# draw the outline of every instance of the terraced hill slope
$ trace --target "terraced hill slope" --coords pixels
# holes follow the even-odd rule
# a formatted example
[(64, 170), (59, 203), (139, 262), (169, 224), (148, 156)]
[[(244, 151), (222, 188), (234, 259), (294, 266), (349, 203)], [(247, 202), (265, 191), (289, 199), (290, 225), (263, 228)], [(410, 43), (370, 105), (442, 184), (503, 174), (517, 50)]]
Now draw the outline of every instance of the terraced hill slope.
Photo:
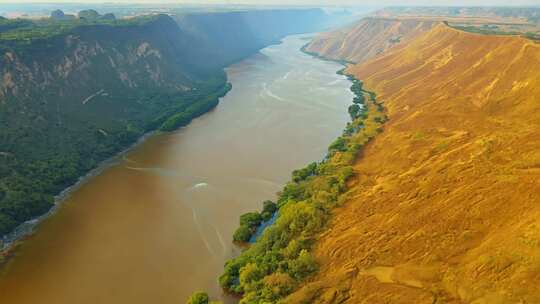
[(378, 99), (385, 102), (389, 118), (384, 130), (363, 152), (354, 166), (356, 176), (351, 183), (351, 199), (342, 207), (336, 210), (329, 228), (317, 243), (314, 253), (321, 266), (320, 273), (288, 299), (292, 303), (540, 303), (540, 97), (540, 44), (518, 37), (486, 36), (462, 32), (441, 24), (407, 45), (368, 62), (348, 68), (348, 72), (365, 81), (365, 86), (378, 93)]
[(432, 28), (438, 22), (427, 20), (388, 18), (364, 18), (357, 23), (350, 27), (331, 32), (325, 33), (318, 36), (306, 47), (306, 51), (318, 54), (330, 59), (339, 60), (345, 60), (351, 62), (362, 62), (381, 54), (390, 48), (412, 39)]

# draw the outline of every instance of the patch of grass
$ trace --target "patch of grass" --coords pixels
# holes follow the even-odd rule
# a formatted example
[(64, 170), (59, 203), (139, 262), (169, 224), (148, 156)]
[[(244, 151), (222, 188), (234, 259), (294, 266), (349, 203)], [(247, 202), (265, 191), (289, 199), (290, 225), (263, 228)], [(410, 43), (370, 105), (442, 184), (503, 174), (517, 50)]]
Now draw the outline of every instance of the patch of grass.
[(416, 141), (418, 141), (426, 139), (426, 134), (420, 131), (415, 132), (412, 136), (412, 139)]
[(435, 148), (435, 152), (438, 153), (442, 152), (448, 149), (450, 142), (446, 140), (438, 143)]

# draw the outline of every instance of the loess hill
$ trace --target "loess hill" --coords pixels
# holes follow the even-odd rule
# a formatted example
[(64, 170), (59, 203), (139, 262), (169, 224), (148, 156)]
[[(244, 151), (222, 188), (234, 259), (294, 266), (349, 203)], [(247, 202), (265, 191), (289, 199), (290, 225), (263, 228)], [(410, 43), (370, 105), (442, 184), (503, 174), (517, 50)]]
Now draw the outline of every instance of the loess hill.
[[(396, 48), (370, 61), (349, 67), (348, 72), (365, 81), (365, 87), (377, 93), (377, 99), (384, 102), (389, 119), (384, 129), (363, 151), (354, 166), (356, 175), (350, 182), (350, 200), (336, 210), (327, 230), (315, 244), (314, 254), (321, 267), (320, 272), (287, 300), (294, 303), (540, 303), (540, 89), (540, 44), (520, 37), (478, 35), (450, 28), (441, 23), (400, 48)], [(349, 58), (351, 53), (329, 53)], [(319, 46), (322, 55), (326, 55), (325, 46)], [(346, 45), (347, 49), (354, 50), (360, 46)]]
[(388, 18), (379, 18), (372, 17), (363, 19), (349, 27), (319, 35), (306, 47), (306, 51), (320, 55), (330, 59), (359, 63), (377, 56), (381, 54), (390, 48), (410, 40), (432, 28), (436, 23), (435, 21), (410, 19)]

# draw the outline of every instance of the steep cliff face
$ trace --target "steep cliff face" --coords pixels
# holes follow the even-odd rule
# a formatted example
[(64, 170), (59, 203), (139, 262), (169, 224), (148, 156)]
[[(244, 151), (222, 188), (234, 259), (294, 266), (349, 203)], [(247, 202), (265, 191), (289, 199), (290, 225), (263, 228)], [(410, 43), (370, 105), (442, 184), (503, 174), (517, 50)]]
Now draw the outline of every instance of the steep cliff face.
[(321, 10), (260, 11), (173, 16), (161, 15), (130, 20), (110, 20), (100, 23), (89, 21), (68, 21), (73, 23), (52, 23), (26, 30), (33, 22), (0, 20), (0, 61), (0, 236), (10, 231), (18, 224), (46, 211), (51, 207), (54, 195), (77, 180), (79, 176), (132, 143), (143, 134), (166, 124), (166, 129), (187, 123), (193, 115), (199, 115), (217, 104), (217, 98), (227, 89), (223, 67), (250, 54), (288, 34), (313, 30), (325, 16)]
[(144, 24), (137, 26), (113, 26), (99, 25), (78, 27), (66, 34), (47, 39), (38, 39), (28, 44), (22, 45), (7, 42), (0, 61), (0, 67), (3, 81), (0, 82), (0, 99), (4, 102), (11, 100), (16, 104), (30, 98), (32, 103), (37, 95), (43, 97), (44, 91), (55, 98), (68, 99), (74, 104), (86, 104), (87, 98), (99, 91), (107, 92), (119, 89), (164, 87), (185, 90), (194, 84), (193, 71), (186, 68), (187, 64), (175, 58), (182, 56), (183, 44), (189, 43), (191, 38), (182, 33), (171, 18), (164, 16), (159, 16)]
[(306, 48), (308, 52), (316, 53), (324, 57), (336, 60), (344, 60), (357, 63), (365, 61), (381, 54), (393, 47), (407, 42), (432, 28), (437, 23), (429, 20), (411, 19), (387, 18), (364, 18), (352, 26), (332, 32), (322, 34), (314, 38)]
[(540, 129), (540, 44), (518, 37), (486, 36), (457, 31), (441, 24), (403, 47), (368, 62), (349, 68), (348, 72), (364, 80), (367, 87), (376, 91), (379, 99), (385, 103), (389, 118), (384, 130), (363, 152), (355, 166), (356, 177), (351, 181), (350, 201), (336, 211), (330, 226), (317, 243), (315, 253), (321, 265), (321, 272), (289, 299), (292, 304), (302, 301), (319, 303), (410, 303), (540, 303), (540, 183), (540, 139), (537, 134)]

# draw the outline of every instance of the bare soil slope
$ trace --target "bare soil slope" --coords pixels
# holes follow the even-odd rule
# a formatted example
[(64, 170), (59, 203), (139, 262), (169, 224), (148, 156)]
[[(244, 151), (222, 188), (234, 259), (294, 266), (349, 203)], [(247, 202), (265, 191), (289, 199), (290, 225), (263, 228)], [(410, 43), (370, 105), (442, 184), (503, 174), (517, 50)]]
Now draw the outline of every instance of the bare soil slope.
[(377, 92), (379, 100), (385, 101), (389, 118), (384, 130), (364, 151), (355, 166), (357, 175), (352, 183), (351, 200), (337, 210), (328, 230), (316, 244), (315, 254), (321, 265), (320, 273), (287, 300), (292, 303), (498, 303), (540, 303), (540, 45), (519, 37), (485, 36), (461, 32), (441, 24), (404, 47), (390, 52), (374, 60), (350, 68), (349, 72), (364, 80), (367, 88)]
[(394, 18), (365, 18), (351, 27), (336, 31), (322, 34), (317, 37), (310, 43), (306, 49), (307, 51), (316, 53), (328, 58), (338, 60), (345, 60), (358, 63), (365, 61), (381, 54), (388, 49), (403, 42), (408, 41), (427, 31), (433, 27), (438, 22), (430, 20), (402, 19)]

